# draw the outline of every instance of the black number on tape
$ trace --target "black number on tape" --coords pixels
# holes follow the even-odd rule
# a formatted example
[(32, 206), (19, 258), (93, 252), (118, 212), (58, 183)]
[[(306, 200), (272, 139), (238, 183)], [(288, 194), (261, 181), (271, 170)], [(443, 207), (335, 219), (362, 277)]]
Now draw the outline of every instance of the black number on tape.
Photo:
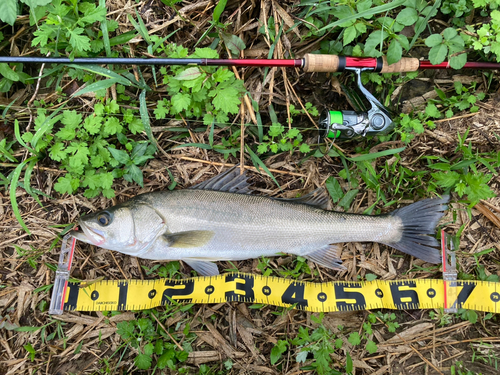
[[(164, 284), (166, 288), (163, 293), (161, 303), (163, 305), (169, 305), (172, 303), (171, 300), (174, 299), (179, 302), (190, 303), (192, 299), (190, 298), (172, 298), (175, 296), (187, 296), (193, 293), (194, 287), (194, 280), (182, 280), (181, 282), (173, 280), (166, 280)], [(184, 289), (180, 289), (174, 288), (180, 285), (184, 286)]]
[(464, 281), (459, 281), (458, 280), (457, 285), (463, 287), (459, 294), (457, 298), (458, 308), (461, 308), (462, 306), (467, 300), (472, 293), (476, 286), (476, 284), (475, 283), (471, 283)]
[(68, 300), (64, 305), (64, 310), (67, 311), (71, 311), (75, 309), (76, 309), (77, 305), (78, 297), (80, 288), (79, 287), (78, 283), (76, 283), (68, 282), (66, 293), (69, 293)]
[(355, 300), (355, 302), (337, 301), (337, 308), (341, 311), (363, 310), (366, 305), (365, 297), (359, 292), (350, 291), (346, 291), (346, 289), (354, 289), (352, 288), (360, 289), (363, 287), (359, 284), (355, 283), (347, 283), (343, 284), (335, 284), (334, 287), (335, 292), (335, 296), (337, 300)]
[[(232, 301), (253, 302), (255, 297), (253, 288), (254, 286), (254, 280), (253, 276), (249, 275), (234, 274), (230, 274), (226, 276), (225, 281), (227, 283), (231, 282), (236, 281), (235, 286), (235, 291), (229, 291), (225, 293), (225, 297), (227, 301)], [(239, 290), (239, 293), (235, 292)], [(240, 281), (243, 280), (243, 282)]]
[(118, 311), (122, 311), (126, 309), (127, 301), (128, 288), (128, 284), (127, 280), (122, 282), (118, 282), (117, 287), (118, 285), (119, 291), (119, 296), (117, 309)]
[(289, 286), (283, 294), (281, 298), (282, 302), (286, 304), (295, 304), (298, 308), (302, 309), (308, 306), (308, 301), (304, 297), (304, 293), (305, 285), (303, 284), (294, 282)]
[[(417, 292), (414, 290), (402, 290), (400, 289), (409, 287), (412, 288), (416, 288), (416, 282), (412, 281), (398, 281), (390, 284), (391, 293), (393, 298), (393, 302), (397, 309), (414, 309), (418, 308), (419, 302), (419, 298)], [(405, 299), (405, 301), (402, 300)]]

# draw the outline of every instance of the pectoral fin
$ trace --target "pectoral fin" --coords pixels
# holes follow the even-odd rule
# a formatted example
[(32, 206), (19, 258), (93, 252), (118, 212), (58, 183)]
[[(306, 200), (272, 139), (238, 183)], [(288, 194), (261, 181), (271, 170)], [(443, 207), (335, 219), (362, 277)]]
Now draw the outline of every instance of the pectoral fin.
[(196, 231), (189, 231), (174, 233), (169, 233), (161, 235), (169, 247), (180, 248), (190, 248), (201, 247), (207, 244), (213, 237), (215, 233), (212, 231), (194, 230)]
[(334, 245), (326, 245), (318, 250), (302, 256), (322, 266), (327, 268), (341, 270), (345, 269), (339, 256), (339, 251), (338, 246)]
[(183, 261), (193, 268), (197, 273), (203, 276), (214, 276), (219, 275), (219, 272), (216, 264), (211, 262), (206, 261), (194, 260), (186, 260), (184, 259)]

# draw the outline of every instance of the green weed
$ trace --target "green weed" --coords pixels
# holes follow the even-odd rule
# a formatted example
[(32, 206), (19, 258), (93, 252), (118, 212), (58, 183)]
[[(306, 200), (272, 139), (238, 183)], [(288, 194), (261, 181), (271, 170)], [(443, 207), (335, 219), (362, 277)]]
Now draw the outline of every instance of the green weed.
[(458, 361), (453, 365), (451, 366), (450, 371), (451, 375), (482, 375), (482, 373), (479, 373), (473, 372), (469, 370), (464, 366), (462, 361)]
[[(431, 180), (431, 185), (429, 189), (432, 190), (434, 185), (443, 188), (447, 191), (453, 190), (461, 197), (468, 196), (466, 201), (471, 207), (483, 199), (487, 199), (495, 196), (488, 183), (496, 172), (494, 167), (499, 165), (499, 159), (500, 153), (495, 154), (481, 154), (474, 152), (471, 143), (465, 143), (470, 130), (467, 130), (463, 136), (458, 135), (459, 142), (455, 151), (461, 158), (452, 163), (444, 158), (431, 156), (426, 157), (429, 161), (434, 160), (438, 160), (441, 162), (429, 164), (429, 168), (440, 171), (431, 174), (434, 180)], [(489, 169), (493, 173), (487, 174), (477, 170), (481, 165)]]
[[(206, 126), (210, 126), (214, 123), (218, 125), (225, 125), (229, 120), (229, 114), (239, 113), (240, 99), (245, 90), (242, 81), (236, 79), (233, 72), (224, 67), (198, 67), (170, 66), (161, 68), (160, 71), (163, 76), (163, 84), (167, 85), (167, 91), (170, 96), (170, 100), (164, 99), (159, 101), (155, 113), (156, 119), (164, 119), (168, 115), (172, 115), (178, 118), (203, 118), (203, 122)], [(157, 48), (157, 52), (162, 52), (171, 58), (219, 58), (218, 53), (211, 48), (197, 48), (193, 54), (188, 55), (188, 49), (172, 44), (165, 46), (161, 45)]]
[[(121, 337), (125, 345), (136, 349), (138, 353), (134, 359), (134, 363), (138, 369), (144, 370), (152, 368), (161, 370), (166, 368), (177, 371), (180, 373), (186, 373), (187, 369), (181, 366), (187, 360), (189, 353), (192, 351), (191, 342), (197, 337), (191, 333), (188, 322), (182, 331), (183, 340), (181, 346), (179, 343), (180, 339), (175, 341), (178, 334), (171, 328), (168, 333), (160, 326), (156, 322), (152, 315), (153, 314), (157, 315), (157, 319), (161, 321), (179, 310), (186, 311), (190, 309), (193, 305), (179, 306), (174, 304), (174, 307), (168, 309), (163, 313), (151, 310), (143, 312), (143, 317), (130, 321), (119, 322), (117, 325), (117, 332)], [(178, 330), (181, 324), (180, 322), (175, 329)]]
[(57, 192), (71, 194), (81, 187), (85, 189), (84, 195), (89, 198), (102, 194), (109, 198), (114, 197), (112, 186), (114, 179), (122, 177), (129, 182), (133, 181), (142, 186), (143, 178), (140, 168), (155, 153), (155, 148), (146, 141), (136, 141), (129, 138), (124, 134), (135, 134), (144, 131), (143, 123), (136, 115), (136, 110), (121, 108), (115, 100), (103, 100), (95, 105), (93, 114), (85, 117), (75, 111), (65, 110), (60, 114), (47, 116), (46, 109), (38, 108), (33, 132), (25, 132), (21, 139), (32, 147), (37, 158), (41, 159), (46, 153), (53, 160), (60, 163), (61, 167), (67, 171), (66, 175), (59, 177), (54, 187)]

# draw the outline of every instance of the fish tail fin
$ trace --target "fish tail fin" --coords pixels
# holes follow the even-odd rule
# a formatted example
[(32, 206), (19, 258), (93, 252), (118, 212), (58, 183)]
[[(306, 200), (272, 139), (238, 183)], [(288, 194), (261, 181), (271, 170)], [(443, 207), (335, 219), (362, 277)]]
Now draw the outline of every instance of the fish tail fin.
[(435, 234), (436, 226), (446, 210), (449, 199), (449, 195), (444, 195), (439, 199), (426, 199), (394, 211), (389, 215), (401, 218), (402, 228), (402, 238), (397, 242), (392, 243), (382, 242), (385, 244), (427, 262), (436, 264), (441, 262), (441, 254), (438, 241), (433, 237), (428, 234)]

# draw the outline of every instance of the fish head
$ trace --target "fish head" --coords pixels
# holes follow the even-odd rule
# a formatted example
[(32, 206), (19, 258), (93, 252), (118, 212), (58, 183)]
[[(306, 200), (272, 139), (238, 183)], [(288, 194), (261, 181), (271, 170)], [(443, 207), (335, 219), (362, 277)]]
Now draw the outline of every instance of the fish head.
[(115, 206), (108, 209), (87, 215), (83, 215), (78, 221), (79, 230), (73, 230), (70, 234), (79, 240), (106, 249), (118, 251), (126, 254), (136, 256), (142, 250), (150, 245), (165, 229), (164, 222), (154, 209), (146, 205), (140, 204), (132, 204), (128, 203)]

